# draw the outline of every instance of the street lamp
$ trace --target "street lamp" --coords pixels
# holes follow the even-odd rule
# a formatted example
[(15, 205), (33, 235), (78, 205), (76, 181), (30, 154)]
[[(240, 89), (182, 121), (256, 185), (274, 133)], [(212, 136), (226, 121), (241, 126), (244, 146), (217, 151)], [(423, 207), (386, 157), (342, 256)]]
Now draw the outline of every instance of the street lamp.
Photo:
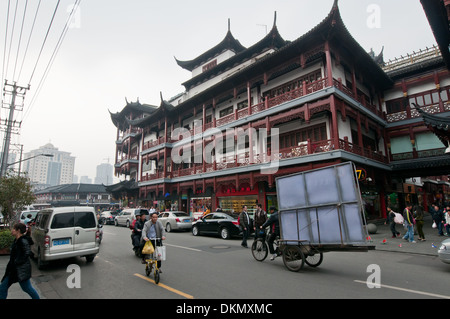
[[(12, 163), (8, 163), (6, 166), (7, 169), (8, 167), (16, 164), (19, 163), (21, 164), (23, 162), (40, 156), (51, 157), (51, 158), (55, 156), (53, 154), (49, 154), (41, 153), (42, 154), (38, 154), (25, 159), (20, 160)], [(19, 174), (20, 176), (21, 167), (20, 165), (19, 168)]]

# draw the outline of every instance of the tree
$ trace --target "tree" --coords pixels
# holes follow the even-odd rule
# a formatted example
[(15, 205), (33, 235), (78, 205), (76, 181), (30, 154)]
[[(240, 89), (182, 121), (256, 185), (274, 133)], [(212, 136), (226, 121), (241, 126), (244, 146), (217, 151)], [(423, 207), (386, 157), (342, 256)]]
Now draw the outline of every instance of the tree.
[(30, 205), (34, 202), (35, 198), (32, 189), (31, 182), (27, 176), (12, 175), (8, 173), (7, 175), (0, 178), (0, 206), (5, 220), (4, 222), (9, 224), (11, 229), (15, 218), (15, 212), (22, 210), (25, 206)]

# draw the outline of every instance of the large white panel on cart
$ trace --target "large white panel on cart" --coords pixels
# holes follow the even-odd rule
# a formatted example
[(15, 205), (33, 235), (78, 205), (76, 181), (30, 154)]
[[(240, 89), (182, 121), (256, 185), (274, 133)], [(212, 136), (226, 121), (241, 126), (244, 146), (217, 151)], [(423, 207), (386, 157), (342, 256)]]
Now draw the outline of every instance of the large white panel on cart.
[(276, 187), (281, 187), (278, 192), (279, 196), (279, 209), (287, 209), (297, 207), (303, 207), (307, 205), (305, 195), (305, 191), (303, 175), (294, 175), (284, 179), (282, 183)]
[(281, 236), (283, 240), (290, 241), (304, 240), (312, 244), (348, 244), (365, 243), (365, 237), (362, 218), (360, 210), (361, 204), (359, 190), (356, 180), (354, 167), (352, 163), (346, 163), (288, 176), (277, 178), (277, 193), (279, 197)]

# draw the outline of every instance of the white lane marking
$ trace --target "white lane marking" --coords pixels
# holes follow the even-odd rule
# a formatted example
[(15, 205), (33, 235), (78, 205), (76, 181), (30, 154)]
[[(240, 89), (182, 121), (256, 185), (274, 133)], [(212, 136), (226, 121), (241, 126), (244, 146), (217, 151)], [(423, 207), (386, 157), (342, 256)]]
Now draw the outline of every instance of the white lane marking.
[(181, 246), (169, 244), (164, 244), (167, 246), (169, 246), (183, 249), (195, 251), (200, 252), (201, 252), (203, 251), (198, 249), (192, 248)]
[[(402, 291), (411, 293), (423, 295), (433, 297), (446, 299), (450, 299), (450, 296), (448, 296), (437, 294), (425, 292), (414, 290), (398, 287), (386, 285), (376, 284), (371, 283), (371, 285), (375, 286), (375, 288), (384, 288)], [(363, 284), (367, 284), (368, 283), (364, 281), (354, 280), (354, 282), (355, 282)]]

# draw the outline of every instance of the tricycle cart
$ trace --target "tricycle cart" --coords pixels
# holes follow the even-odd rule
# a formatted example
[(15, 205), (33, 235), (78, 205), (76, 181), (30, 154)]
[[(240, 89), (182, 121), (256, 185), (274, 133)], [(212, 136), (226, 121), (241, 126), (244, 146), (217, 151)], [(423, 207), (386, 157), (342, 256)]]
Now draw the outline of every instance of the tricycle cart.
[(367, 242), (368, 234), (364, 226), (365, 219), (360, 191), (355, 167), (352, 162), (345, 163), (276, 178), (279, 211), (280, 237), (278, 244), (285, 266), (292, 271), (299, 271), (306, 262), (309, 266), (316, 267), (322, 263), (323, 253), (333, 251), (353, 251), (366, 252), (375, 248)]

